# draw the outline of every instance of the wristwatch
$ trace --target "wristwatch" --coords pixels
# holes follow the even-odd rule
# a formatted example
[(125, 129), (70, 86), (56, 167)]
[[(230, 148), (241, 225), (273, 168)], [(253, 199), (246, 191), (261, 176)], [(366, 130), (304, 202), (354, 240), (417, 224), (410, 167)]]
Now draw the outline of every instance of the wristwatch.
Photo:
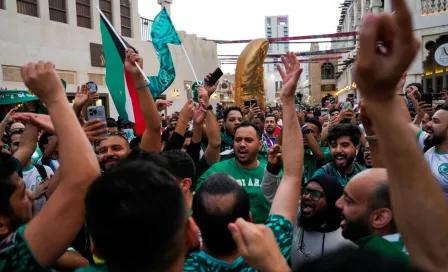
[(213, 106), (210, 104), (207, 108), (207, 110), (212, 110), (213, 112)]

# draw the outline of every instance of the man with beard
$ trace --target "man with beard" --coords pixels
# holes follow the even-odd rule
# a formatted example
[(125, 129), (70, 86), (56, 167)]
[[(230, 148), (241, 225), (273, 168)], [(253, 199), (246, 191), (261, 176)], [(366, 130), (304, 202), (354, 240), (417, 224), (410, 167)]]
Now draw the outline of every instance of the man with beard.
[(296, 226), (294, 229), (293, 241), (291, 251), (291, 257), (292, 271), (298, 271), (299, 267), (305, 262), (324, 255), (329, 252), (334, 251), (344, 246), (354, 246), (354, 244), (342, 237), (340, 225), (341, 219), (341, 212), (335, 205), (338, 198), (342, 196), (343, 191), (342, 187), (336, 178), (328, 175), (322, 175), (316, 177), (308, 182), (302, 194), (302, 198)]
[(427, 125), (427, 132), (420, 130), (419, 132), (417, 126), (411, 125), (413, 129), (417, 134), (418, 143), (422, 149), (426, 146), (433, 146), (426, 151), (424, 156), (430, 167), (434, 175), (438, 179), (446, 198), (448, 198), (448, 105), (444, 105), (433, 115), (431, 121)]
[(398, 259), (405, 263), (409, 263), (409, 259), (406, 253), (402, 239), (395, 225), (389, 190), (388, 178), (386, 169), (380, 168), (373, 168), (365, 171), (357, 175), (352, 180), (345, 188), (343, 195), (337, 200), (336, 205), (342, 212), (343, 219), (341, 223), (342, 234), (344, 238), (348, 239), (356, 243), (359, 247), (375, 251), (386, 256)]
[(224, 132), (221, 133), (221, 155), (226, 155), (229, 153), (228, 151), (233, 149), (233, 142), (235, 127), (239, 125), (243, 120), (243, 116), (242, 112), (240, 108), (235, 106), (236, 107), (230, 107), (225, 110), (223, 114), (224, 118)]
[(313, 176), (314, 177), (325, 174), (336, 177), (344, 188), (353, 176), (364, 170), (362, 166), (355, 162), (357, 151), (359, 150), (360, 144), (361, 133), (357, 126), (353, 124), (338, 124), (338, 125), (331, 127), (328, 132), (327, 140), (330, 147), (330, 151), (333, 161), (323, 166), (316, 171)]
[(98, 161), (101, 167), (101, 169), (105, 170), (110, 169), (116, 165), (120, 161), (125, 159), (129, 154), (131, 150), (127, 139), (125, 133), (113, 133), (105, 140), (101, 141), (97, 147), (95, 148), (98, 155)]
[(268, 147), (272, 146), (275, 142), (277, 137), (275, 134), (275, 130), (277, 127), (277, 117), (273, 114), (267, 114), (265, 118), (265, 123), (264, 127), (265, 129), (265, 133), (267, 137), (266, 140), (268, 141), (267, 143)]
[(258, 151), (263, 147), (262, 134), (258, 127), (249, 122), (242, 122), (235, 128), (233, 149), (236, 157), (213, 164), (198, 180), (198, 189), (202, 184), (212, 173), (219, 172), (223, 172), (227, 173), (232, 177), (249, 193), (251, 210), (254, 223), (264, 223), (269, 213), (270, 204), (263, 195), (260, 187), (263, 179), (264, 171), (267, 163), (263, 160), (258, 160)]

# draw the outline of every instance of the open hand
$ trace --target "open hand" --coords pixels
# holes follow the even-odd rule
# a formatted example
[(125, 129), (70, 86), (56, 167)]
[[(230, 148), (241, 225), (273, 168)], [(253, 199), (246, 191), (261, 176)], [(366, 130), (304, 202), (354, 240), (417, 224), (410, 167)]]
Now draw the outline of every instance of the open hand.
[[(406, 0), (396, 0), (391, 2), (395, 11), (393, 15), (385, 13), (376, 14), (370, 13), (366, 13), (359, 35), (359, 52), (355, 63), (354, 80), (358, 85), (364, 99), (378, 102), (393, 99), (396, 94), (396, 88), (401, 77), (413, 60), (419, 49), (420, 44), (413, 32), (411, 14), (406, 5)], [(382, 50), (378, 49), (377, 42), (382, 42), (384, 45)]]
[(52, 134), (55, 134), (53, 125), (51, 119), (49, 115), (32, 113), (20, 112), (15, 114), (11, 117), (15, 120), (20, 121), (23, 123), (30, 123), (34, 125), (40, 129), (44, 130)]
[(287, 102), (294, 102), (293, 98), (294, 98), (297, 87), (298, 81), (303, 69), (300, 68), (300, 64), (296, 56), (293, 52), (288, 52), (286, 53), (288, 60), (283, 56), (281, 56), (281, 60), (285, 67), (285, 72), (278, 63), (277, 68), (282, 78), (283, 82), (283, 86), (281, 92), (281, 97), (282, 103)]
[(160, 100), (156, 100), (155, 103), (158, 111), (161, 111), (167, 108), (168, 107), (172, 106), (173, 102), (173, 101), (164, 100), (158, 99)]
[(34, 201), (35, 200), (40, 199), (41, 197), (45, 195), (48, 189), (50, 183), (50, 179), (48, 178), (45, 179), (45, 180), (37, 184), (36, 189), (33, 193), (32, 197)]
[(77, 87), (77, 92), (73, 103), (73, 107), (79, 109), (83, 107), (87, 102), (89, 98), (89, 89), (87, 85), (83, 84), (83, 85)]

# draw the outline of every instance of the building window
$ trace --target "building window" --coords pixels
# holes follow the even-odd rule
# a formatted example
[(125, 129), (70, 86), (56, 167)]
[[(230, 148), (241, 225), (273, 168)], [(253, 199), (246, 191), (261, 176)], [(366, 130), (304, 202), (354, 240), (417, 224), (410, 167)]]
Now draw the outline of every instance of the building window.
[(77, 21), (77, 25), (80, 27), (88, 28), (92, 28), (91, 23), (91, 11), (90, 0), (76, 0), (76, 5)]
[(67, 17), (66, 0), (49, 0), (49, 4), (50, 20), (63, 23), (67, 23)]
[(428, 92), (433, 92), (432, 84), (433, 80), (432, 78), (427, 78), (426, 81), (426, 88)]
[(437, 77), (436, 80), (436, 88), (435, 92), (441, 92), (443, 88), (443, 77), (441, 76), (439, 77)]
[(121, 35), (127, 37), (132, 37), (131, 18), (131, 12), (129, 0), (120, 0), (120, 5), (121, 25)]
[(100, 6), (99, 4), (101, 10), (105, 16), (113, 26), (112, 9), (112, 5), (111, 0), (100, 0), (99, 2)]
[(266, 21), (266, 23), (269, 27), (271, 24), (271, 18), (267, 18)]
[(324, 63), (323, 63), (321, 67), (322, 79), (334, 79), (334, 65), (332, 63), (328, 62)]
[(38, 17), (38, 9), (37, 0), (17, 0), (17, 12), (23, 14), (31, 16)]

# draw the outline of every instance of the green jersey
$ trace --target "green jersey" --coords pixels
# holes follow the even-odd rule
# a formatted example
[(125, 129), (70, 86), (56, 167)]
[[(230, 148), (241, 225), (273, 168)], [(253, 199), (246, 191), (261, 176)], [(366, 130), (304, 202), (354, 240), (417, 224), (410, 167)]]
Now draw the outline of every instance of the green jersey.
[[(222, 261), (214, 258), (203, 251), (199, 252), (190, 253), (184, 263), (184, 271), (190, 272), (203, 271), (203, 272), (207, 271), (231, 272), (247, 272), (258, 271), (250, 266), (241, 256), (231, 263)], [(272, 215), (267, 218), (266, 225), (272, 230), (282, 253), (288, 263), (290, 263), (290, 253), (291, 249), (293, 228), (289, 220), (279, 215)]]
[(262, 192), (261, 187), (264, 174), (264, 170), (268, 162), (261, 160), (259, 161), (259, 165), (255, 168), (251, 169), (240, 168), (236, 162), (235, 157), (212, 165), (198, 180), (197, 185), (198, 189), (206, 179), (212, 174), (216, 172), (221, 172), (226, 173), (233, 177), (246, 191), (250, 197), (250, 202), (252, 217), (254, 223), (264, 223), (268, 216), (270, 209), (270, 204), (266, 199)]
[(394, 244), (380, 236), (373, 235), (358, 240), (356, 243), (359, 247), (371, 250), (376, 252), (384, 256), (393, 258), (401, 261), (406, 264), (410, 265), (410, 261), (408, 255), (401, 249)]
[(45, 271), (49, 271), (41, 266), (31, 250), (28, 245), (26, 241), (23, 233), (26, 225), (23, 225), (14, 232), (9, 235), (0, 242), (0, 272), (7, 272), (11, 271), (18, 272), (26, 272)]
[(328, 175), (336, 177), (342, 187), (345, 187), (352, 178), (360, 172), (366, 169), (357, 163), (352, 164), (354, 165), (353, 170), (350, 174), (346, 173), (342, 174), (338, 171), (333, 162), (330, 163), (328, 163), (321, 167), (313, 174), (313, 178), (320, 175)]

